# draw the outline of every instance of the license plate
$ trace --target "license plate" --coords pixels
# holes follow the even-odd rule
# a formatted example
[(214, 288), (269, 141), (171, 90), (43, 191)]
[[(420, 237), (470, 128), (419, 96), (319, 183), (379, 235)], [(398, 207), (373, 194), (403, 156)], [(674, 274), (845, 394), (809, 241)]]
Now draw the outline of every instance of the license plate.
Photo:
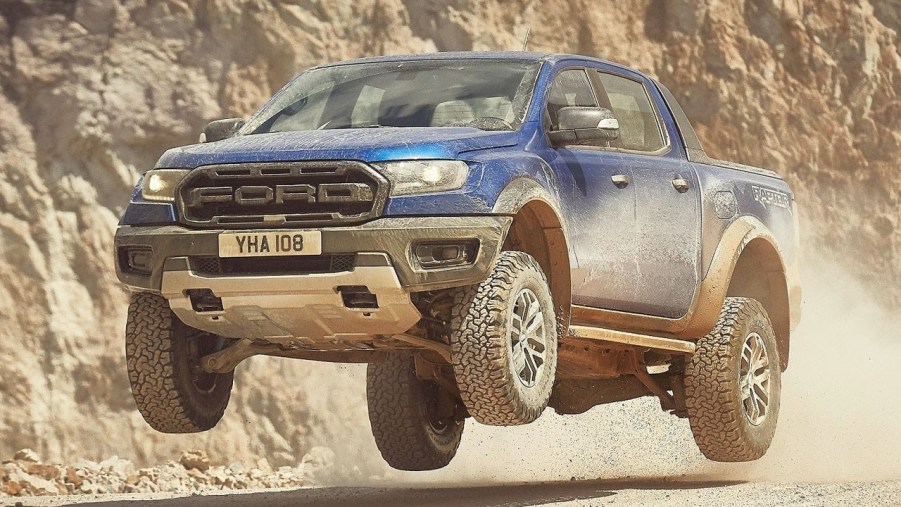
[(259, 257), (305, 255), (321, 255), (321, 231), (280, 231), (278, 232), (264, 232), (252, 233), (248, 232), (220, 233), (218, 237), (220, 257)]

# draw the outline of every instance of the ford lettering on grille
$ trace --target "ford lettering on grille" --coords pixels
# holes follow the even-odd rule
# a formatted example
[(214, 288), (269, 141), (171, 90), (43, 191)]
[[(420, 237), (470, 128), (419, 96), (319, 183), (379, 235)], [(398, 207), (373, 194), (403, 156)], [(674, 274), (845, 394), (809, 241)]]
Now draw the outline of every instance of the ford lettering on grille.
[(339, 225), (343, 223), (355, 223), (380, 216), (387, 195), (388, 185), (384, 178), (368, 166), (357, 162), (326, 162), (245, 164), (208, 166), (195, 169), (181, 185), (177, 193), (181, 221), (187, 225), (203, 227), (259, 227), (318, 225)]
[(223, 202), (231, 202), (244, 206), (264, 206), (270, 204), (284, 204), (291, 201), (310, 203), (368, 203), (373, 201), (373, 192), (369, 185), (361, 183), (325, 183), (317, 186), (305, 184), (265, 186), (242, 186), (235, 189), (227, 186), (217, 187), (196, 188), (191, 190), (188, 206), (197, 207), (212, 203)]

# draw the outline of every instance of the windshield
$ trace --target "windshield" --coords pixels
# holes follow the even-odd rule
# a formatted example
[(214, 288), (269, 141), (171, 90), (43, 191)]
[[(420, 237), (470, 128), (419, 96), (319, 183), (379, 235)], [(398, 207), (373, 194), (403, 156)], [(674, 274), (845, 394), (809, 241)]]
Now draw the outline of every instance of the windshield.
[(433, 127), (466, 126), (489, 130), (515, 130), (523, 121), (540, 64), (536, 62), (485, 60), (437, 60), (351, 64), (314, 69), (300, 75), (279, 92), (241, 131), (246, 134), (332, 129), (383, 127)]

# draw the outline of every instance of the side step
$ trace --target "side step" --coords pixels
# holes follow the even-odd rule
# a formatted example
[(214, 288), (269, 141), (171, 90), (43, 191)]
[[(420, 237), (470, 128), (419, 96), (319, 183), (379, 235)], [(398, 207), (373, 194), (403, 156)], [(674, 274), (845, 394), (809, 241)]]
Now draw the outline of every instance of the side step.
[(605, 341), (613, 343), (691, 355), (696, 351), (696, 344), (688, 341), (644, 335), (595, 327), (575, 325), (569, 327), (569, 335), (576, 338)]

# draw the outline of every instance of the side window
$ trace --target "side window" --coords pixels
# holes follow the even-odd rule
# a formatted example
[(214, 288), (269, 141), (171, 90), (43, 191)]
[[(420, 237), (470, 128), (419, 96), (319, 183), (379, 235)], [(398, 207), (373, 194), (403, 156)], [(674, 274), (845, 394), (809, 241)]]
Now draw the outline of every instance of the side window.
[(551, 128), (556, 128), (558, 119), (558, 112), (562, 107), (571, 106), (587, 106), (594, 107), (598, 105), (592, 88), (585, 70), (581, 69), (575, 69), (561, 71), (554, 79), (548, 91), (547, 104), (547, 112), (549, 116)]
[(599, 72), (599, 76), (620, 126), (620, 139), (622, 148), (637, 151), (652, 152), (663, 148), (666, 144), (662, 132), (657, 113), (652, 106), (644, 85), (636, 81), (613, 75)]

